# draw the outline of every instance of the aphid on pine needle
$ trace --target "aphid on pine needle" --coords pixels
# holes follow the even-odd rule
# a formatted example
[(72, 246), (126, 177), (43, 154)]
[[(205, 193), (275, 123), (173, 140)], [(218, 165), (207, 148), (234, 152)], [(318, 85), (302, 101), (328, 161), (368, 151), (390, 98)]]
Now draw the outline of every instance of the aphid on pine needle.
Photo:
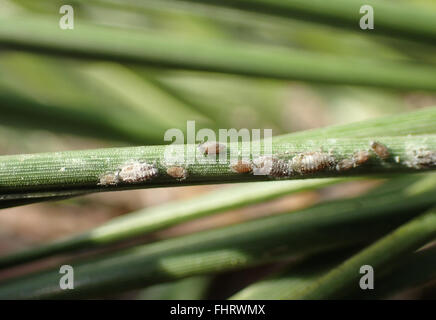
[(321, 152), (304, 152), (306, 153), (301, 153), (293, 157), (291, 161), (290, 160), (290, 165), (293, 171), (297, 172), (301, 174), (313, 173), (329, 168), (335, 164), (335, 159), (330, 154)]
[(188, 172), (184, 167), (178, 166), (173, 166), (168, 168), (167, 169), (166, 171), (169, 176), (170, 176), (177, 179), (177, 180), (181, 181), (185, 180), (188, 176)]
[(371, 148), (374, 152), (380, 159), (385, 160), (390, 156), (388, 149), (386, 146), (378, 142), (374, 141), (372, 141), (370, 145)]
[(291, 176), (292, 172), (292, 168), (290, 166), (288, 161), (286, 161), (279, 159), (273, 158), (271, 171), (270, 171), (269, 175), (276, 178), (285, 177)]
[(146, 181), (152, 179), (158, 175), (158, 170), (154, 164), (149, 164), (145, 162), (137, 161), (131, 161), (121, 166), (118, 175), (122, 182), (131, 183), (137, 183)]
[(369, 152), (365, 150), (361, 150), (356, 152), (353, 154), (353, 161), (355, 165), (355, 166), (359, 166), (365, 163), (369, 160), (370, 156)]
[(419, 169), (423, 169), (432, 167), (436, 166), (436, 151), (432, 151), (427, 149), (421, 148), (410, 151), (411, 152), (410, 159), (405, 163), (410, 167), (411, 167)]
[(117, 185), (119, 183), (120, 179), (117, 171), (116, 173), (107, 173), (105, 174), (100, 177), (98, 185), (105, 186)]
[(215, 156), (219, 154), (223, 153), (227, 151), (227, 147), (223, 144), (215, 141), (207, 141), (198, 145), (198, 150), (203, 154), (209, 156)]
[(367, 162), (368, 161), (370, 156), (368, 151), (364, 150), (360, 150), (360, 151), (355, 152), (351, 158), (347, 158), (340, 161), (336, 166), (336, 170), (339, 171), (346, 171), (359, 166)]
[(252, 170), (252, 165), (251, 161), (241, 159), (230, 163), (230, 168), (233, 172), (238, 173), (250, 173)]
[(263, 156), (253, 160), (253, 165), (252, 167), (254, 175), (267, 175), (278, 178), (283, 177), (289, 176), (292, 174), (292, 170), (289, 166), (288, 162), (274, 157), (268, 156)]
[(336, 170), (339, 171), (346, 171), (351, 169), (354, 167), (355, 163), (353, 159), (349, 159), (348, 158), (341, 160), (336, 166)]
[(253, 159), (252, 169), (253, 173), (253, 175), (269, 175), (270, 171), (271, 171), (273, 162), (273, 158), (270, 156), (262, 156), (257, 158)]

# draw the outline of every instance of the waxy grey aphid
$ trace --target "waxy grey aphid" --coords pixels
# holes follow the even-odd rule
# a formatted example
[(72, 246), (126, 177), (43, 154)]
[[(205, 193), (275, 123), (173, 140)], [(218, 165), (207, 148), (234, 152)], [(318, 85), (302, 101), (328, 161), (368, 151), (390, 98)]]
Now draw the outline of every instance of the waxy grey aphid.
[(149, 164), (145, 162), (139, 161), (133, 161), (128, 162), (120, 167), (119, 171), (118, 176), (121, 182), (130, 183), (137, 183), (146, 181), (150, 180), (158, 175), (158, 170), (154, 164)]
[(262, 156), (257, 158), (253, 159), (252, 168), (253, 174), (256, 175), (267, 175), (271, 172), (273, 158), (269, 156)]
[(267, 175), (271, 177), (275, 177), (277, 178), (290, 176), (292, 173), (292, 169), (287, 161), (279, 159), (275, 157), (267, 156), (263, 156), (253, 160), (252, 170), (254, 175)]
[(424, 148), (420, 148), (418, 149), (412, 150), (410, 159), (405, 163), (410, 167), (411, 167), (419, 169), (423, 169), (432, 167), (436, 166), (436, 151), (429, 150)]
[(330, 154), (322, 152), (304, 152), (306, 153), (301, 153), (293, 157), (291, 161), (290, 160), (290, 165), (293, 171), (297, 172), (301, 174), (314, 173), (330, 167), (335, 164), (335, 159)]
[(285, 177), (291, 176), (291, 175), (293, 171), (290, 165), (289, 166), (289, 162), (281, 159), (273, 158), (272, 165), (269, 175), (276, 178)]

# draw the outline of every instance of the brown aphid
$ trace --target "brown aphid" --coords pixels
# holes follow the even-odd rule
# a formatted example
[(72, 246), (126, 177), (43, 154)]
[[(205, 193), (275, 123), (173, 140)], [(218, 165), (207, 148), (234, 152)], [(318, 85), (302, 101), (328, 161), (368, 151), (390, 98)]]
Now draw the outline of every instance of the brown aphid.
[(145, 162), (137, 161), (131, 161), (121, 166), (118, 174), (119, 178), (122, 182), (131, 183), (137, 183), (146, 181), (150, 180), (158, 175), (158, 170), (154, 164), (149, 164)]
[(301, 153), (293, 157), (290, 163), (291, 168), (295, 171), (301, 174), (314, 173), (330, 167), (336, 163), (334, 159), (330, 154), (321, 152), (307, 152), (305, 153)]
[(374, 151), (374, 152), (380, 159), (385, 160), (390, 156), (389, 152), (386, 146), (378, 142), (374, 141), (370, 144), (372, 150)]
[(342, 159), (336, 166), (336, 170), (339, 171), (346, 171), (352, 169), (355, 165), (355, 163), (353, 159)]
[(365, 163), (369, 160), (370, 156), (369, 152), (365, 150), (362, 150), (355, 152), (352, 157), (353, 158), (349, 158), (341, 160), (336, 166), (336, 170), (339, 171), (346, 171), (359, 166)]
[(252, 166), (251, 161), (245, 160), (239, 160), (230, 164), (230, 168), (233, 172), (238, 173), (248, 173), (252, 172)]
[(107, 173), (101, 176), (99, 181), (98, 185), (105, 186), (116, 185), (118, 184), (120, 180), (118, 174), (118, 172), (114, 173)]
[(207, 141), (198, 145), (198, 150), (205, 155), (210, 155), (215, 156), (215, 155), (223, 153), (227, 151), (227, 147), (223, 144), (219, 143), (215, 141)]
[(168, 175), (172, 177), (177, 179), (177, 180), (181, 181), (185, 180), (188, 176), (188, 171), (183, 167), (178, 166), (174, 166), (173, 167), (169, 167), (166, 171)]
[(370, 156), (369, 152), (365, 150), (361, 150), (356, 152), (353, 154), (353, 159), (355, 166), (359, 166), (365, 163), (369, 160)]

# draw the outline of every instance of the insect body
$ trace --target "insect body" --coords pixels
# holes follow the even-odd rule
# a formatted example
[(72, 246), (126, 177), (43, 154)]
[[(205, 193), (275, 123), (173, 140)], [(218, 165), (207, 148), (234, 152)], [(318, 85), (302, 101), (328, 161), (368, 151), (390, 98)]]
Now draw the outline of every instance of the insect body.
[(360, 151), (355, 152), (351, 158), (347, 158), (340, 161), (336, 166), (336, 170), (339, 171), (346, 171), (359, 166), (365, 163), (369, 160), (370, 155), (368, 151), (364, 150), (360, 150)]
[(279, 178), (282, 177), (286, 177), (291, 175), (293, 171), (288, 161), (286, 161), (279, 159), (274, 158), (272, 162), (272, 165), (271, 170), (269, 174), (270, 176)]
[(188, 177), (188, 173), (186, 169), (184, 167), (176, 166), (172, 166), (174, 167), (169, 167), (166, 172), (167, 172), (167, 174), (174, 178), (175, 178), (180, 181), (184, 180)]
[(374, 141), (370, 144), (372, 150), (374, 151), (374, 152), (380, 159), (385, 160), (390, 156), (389, 152), (386, 146), (378, 142)]
[(369, 160), (370, 156), (369, 152), (365, 150), (361, 150), (354, 153), (353, 157), (353, 161), (355, 165), (355, 166), (359, 166), (365, 163)]
[(292, 169), (287, 161), (273, 157), (269, 156), (263, 156), (253, 160), (253, 167), (252, 165), (254, 175), (267, 175), (278, 178), (283, 177), (290, 176), (292, 173)]
[(101, 176), (98, 185), (100, 185), (105, 186), (116, 185), (118, 184), (120, 180), (118, 174), (118, 172), (114, 173), (107, 173)]
[(334, 164), (334, 158), (329, 154), (321, 152), (307, 152), (305, 153), (301, 153), (293, 157), (290, 163), (291, 168), (295, 171), (301, 174), (314, 173), (327, 168)]
[(118, 174), (119, 178), (122, 182), (131, 183), (137, 183), (146, 181), (152, 179), (158, 175), (158, 170), (154, 164), (149, 164), (145, 162), (135, 161), (130, 161), (121, 167)]
[(231, 163), (230, 166), (231, 170), (236, 173), (248, 173), (252, 171), (252, 166), (251, 161), (245, 160), (238, 160), (238, 161)]
[(227, 148), (224, 144), (219, 143), (215, 141), (207, 141), (202, 143), (198, 146), (198, 150), (205, 155), (209, 155), (213, 156), (226, 152)]

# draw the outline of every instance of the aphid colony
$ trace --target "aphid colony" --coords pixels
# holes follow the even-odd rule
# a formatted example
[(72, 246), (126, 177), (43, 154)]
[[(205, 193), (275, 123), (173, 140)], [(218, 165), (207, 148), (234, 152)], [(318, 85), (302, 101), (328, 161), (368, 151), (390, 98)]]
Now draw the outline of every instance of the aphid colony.
[[(294, 175), (300, 175), (311, 174), (322, 171), (327, 170), (346, 171), (360, 166), (366, 163), (371, 157), (371, 151), (365, 150), (358, 150), (351, 157), (337, 161), (333, 155), (329, 153), (319, 151), (305, 152), (297, 154), (289, 160), (281, 159), (271, 156), (263, 156), (256, 158), (251, 161), (247, 160), (239, 160), (230, 164), (231, 171), (238, 173), (253, 173), (253, 175), (266, 175), (277, 178), (284, 177), (288, 177)], [(370, 148), (375, 155), (383, 161), (387, 160), (390, 156), (389, 152), (386, 146), (378, 142), (370, 142)]]
[[(155, 163), (151, 164), (141, 161), (137, 161), (131, 160), (123, 165), (114, 172), (110, 172), (106, 173), (100, 177), (98, 185), (107, 186), (116, 185), (124, 183), (126, 184), (139, 183), (151, 180), (158, 176), (159, 172), (157, 167)], [(168, 175), (180, 181), (185, 180), (188, 176), (188, 171), (184, 167), (178, 166), (171, 166), (173, 167), (168, 167), (166, 171)]]
[[(280, 159), (276, 157), (264, 156), (252, 160), (252, 171), (254, 175), (267, 175), (278, 178), (291, 176), (297, 174), (308, 174), (317, 172), (326, 169), (331, 168), (335, 162), (333, 157), (330, 154), (321, 152), (307, 152), (303, 153), (296, 154), (291, 160)], [(241, 173), (250, 172), (246, 170), (243, 172), (236, 170), (234, 171)]]
[[(229, 168), (232, 172), (242, 174), (265, 175), (277, 178), (299, 175), (313, 174), (321, 171), (334, 170), (342, 172), (361, 166), (368, 162), (372, 156), (371, 153), (383, 161), (387, 161), (390, 156), (388, 148), (379, 142), (374, 141), (370, 143), (370, 150), (358, 150), (349, 158), (338, 160), (329, 152), (315, 151), (298, 153), (291, 158), (284, 159), (274, 156), (263, 156), (250, 160), (241, 159), (230, 163)], [(159, 171), (155, 163), (151, 164), (143, 161), (131, 160), (121, 166), (114, 172), (110, 172), (106, 173), (99, 178), (98, 185), (107, 186), (115, 185), (124, 183), (126, 184), (139, 183), (148, 181), (158, 176)], [(436, 152), (422, 149), (413, 151), (413, 161), (405, 163), (408, 167), (423, 168), (436, 165)], [(198, 149), (204, 156), (215, 156), (228, 151), (226, 146), (217, 142), (206, 142), (198, 145)], [(171, 177), (179, 181), (187, 180), (188, 176), (188, 170), (183, 166), (171, 166), (166, 168), (166, 174)], [(397, 164), (400, 158), (395, 157)]]
[[(120, 184), (133, 184), (148, 181), (158, 176), (159, 171), (155, 163), (149, 164), (143, 161), (131, 160), (120, 167), (114, 172), (108, 172), (99, 177), (98, 185), (105, 186), (112, 186)], [(226, 146), (215, 142), (205, 142), (198, 146), (199, 151), (206, 155), (216, 155), (226, 151)], [(183, 181), (188, 177), (188, 173), (187, 169), (181, 166), (170, 166), (166, 171), (167, 175), (179, 181)]]

